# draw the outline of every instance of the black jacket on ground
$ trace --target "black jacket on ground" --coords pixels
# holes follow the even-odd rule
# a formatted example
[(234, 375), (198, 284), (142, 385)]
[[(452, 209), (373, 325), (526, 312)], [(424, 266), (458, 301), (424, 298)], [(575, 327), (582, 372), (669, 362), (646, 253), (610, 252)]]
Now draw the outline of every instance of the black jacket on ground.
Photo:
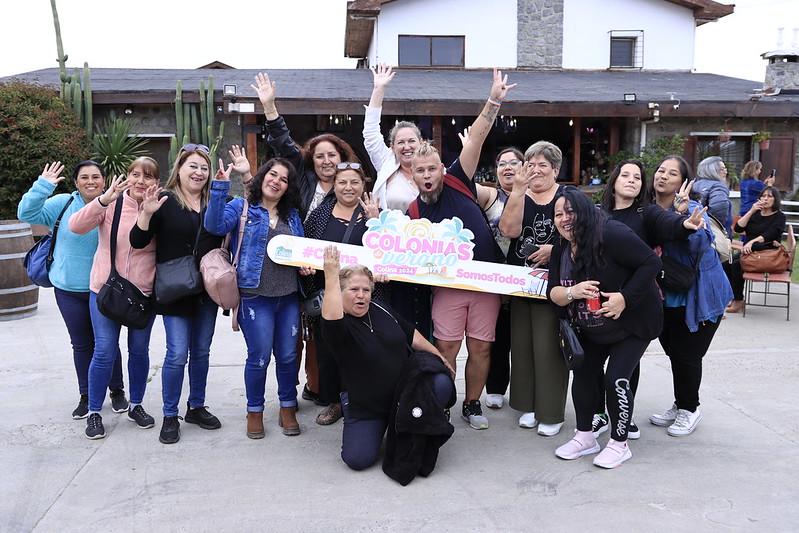
[[(442, 408), (436, 400), (433, 383), (435, 374), (443, 373), (450, 377), (450, 372), (438, 356), (423, 351), (416, 351), (409, 357), (404, 367), (402, 376), (395, 390), (394, 400), (396, 408), (391, 411), (389, 420), (383, 469), (384, 473), (404, 486), (411, 482), (417, 474), (427, 477), (435, 468), (439, 449), (453, 435), (454, 429), (444, 414)], [(456, 390), (453, 382), (452, 391), (446, 407), (454, 406), (456, 399)]]

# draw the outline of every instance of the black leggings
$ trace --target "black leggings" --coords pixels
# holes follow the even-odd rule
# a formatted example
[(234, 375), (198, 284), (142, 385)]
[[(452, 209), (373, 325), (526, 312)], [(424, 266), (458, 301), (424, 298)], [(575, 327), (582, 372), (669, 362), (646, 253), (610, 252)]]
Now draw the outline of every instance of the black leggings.
[[(585, 352), (585, 358), (581, 366), (574, 370), (574, 377), (572, 387), (572, 397), (576, 413), (578, 431), (592, 431), (592, 420), (599, 398), (605, 394), (611, 426), (612, 438), (617, 441), (626, 441), (633, 410), (634, 396), (630, 389), (630, 378), (649, 342), (630, 335), (614, 343), (608, 344), (598, 344), (581, 336), (581, 343)], [(608, 368), (604, 371), (604, 381), (601, 390), (597, 380), (602, 376), (606, 359)]]
[(694, 412), (699, 405), (699, 390), (702, 378), (702, 367), (703, 359), (721, 322), (720, 316), (715, 323), (709, 320), (700, 323), (697, 331), (692, 333), (688, 328), (685, 322), (685, 307), (664, 307), (664, 327), (659, 339), (671, 362), (675, 402), (678, 408)]
[(495, 341), (492, 343), (490, 357), (491, 356), (489, 371), (485, 385), (487, 394), (497, 394), (504, 395), (508, 387), (510, 375), (510, 302), (505, 302), (500, 308), (496, 324), (495, 333)]

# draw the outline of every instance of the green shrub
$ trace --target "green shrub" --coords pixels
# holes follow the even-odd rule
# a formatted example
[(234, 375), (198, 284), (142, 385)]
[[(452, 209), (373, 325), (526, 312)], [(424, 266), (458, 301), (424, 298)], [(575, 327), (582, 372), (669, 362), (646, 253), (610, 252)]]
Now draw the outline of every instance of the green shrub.
[(131, 132), (131, 125), (129, 119), (119, 118), (112, 112), (109, 118), (96, 128), (99, 132), (94, 135), (94, 160), (103, 165), (108, 175), (113, 176), (126, 173), (130, 164), (138, 157), (148, 155), (147, 151), (143, 148), (148, 141), (144, 138), (134, 136)]
[(684, 148), (685, 138), (679, 135), (671, 137), (663, 137), (655, 139), (645, 146), (640, 155), (627, 151), (620, 151), (610, 157), (611, 162), (614, 166), (620, 162), (627, 159), (636, 159), (640, 161), (644, 164), (646, 170), (647, 176), (651, 178), (655, 170), (655, 167), (660, 160), (669, 155), (677, 155), (682, 156), (684, 152)]
[[(60, 98), (56, 87), (45, 86), (13, 79), (8, 82), (0, 82), (0, 219), (14, 219), (21, 196), (29, 189), (46, 164), (53, 161), (61, 161), (65, 166), (64, 175), (71, 176), (72, 170), (77, 163), (88, 158), (91, 152), (91, 145), (73, 110), (66, 107)], [(64, 191), (72, 190), (71, 178), (62, 181), (58, 188)]]

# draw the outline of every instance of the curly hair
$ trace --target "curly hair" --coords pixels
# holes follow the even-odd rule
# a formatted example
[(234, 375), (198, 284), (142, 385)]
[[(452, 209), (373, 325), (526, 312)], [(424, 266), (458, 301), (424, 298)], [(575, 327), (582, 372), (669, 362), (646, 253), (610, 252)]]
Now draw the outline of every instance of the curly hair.
[(574, 186), (565, 186), (560, 194), (565, 200), (564, 209), (571, 209), (573, 216), (573, 233), (576, 246), (576, 252), (573, 264), (572, 276), (576, 284), (589, 279), (597, 275), (598, 271), (606, 266), (605, 262), (602, 257), (603, 243), (603, 228), (608, 216), (589, 200), (587, 196)]
[(323, 133), (308, 140), (302, 148), (302, 155), (304, 168), (312, 170), (314, 168), (313, 159), (315, 149), (317, 145), (323, 142), (328, 142), (332, 144), (338, 153), (342, 162), (360, 162), (353, 149), (346, 141), (335, 135), (327, 133)]
[(279, 217), (285, 221), (288, 221), (288, 215), (291, 210), (296, 210), (301, 211), (301, 205), (299, 181), (296, 169), (290, 161), (284, 158), (272, 158), (260, 167), (247, 189), (247, 200), (252, 204), (260, 204), (262, 199), (262, 187), (265, 176), (274, 166), (282, 166), (288, 170), (288, 186), (285, 192), (279, 200), (277, 207)]
[(647, 186), (646, 174), (644, 164), (640, 161), (636, 159), (627, 159), (617, 164), (609, 176), (600, 203), (602, 209), (606, 212), (612, 212), (615, 208), (615, 184), (620, 175), (622, 167), (629, 164), (635, 165), (639, 168), (641, 177), (641, 189), (633, 201), (633, 206), (639, 208), (644, 206), (649, 203), (646, 192)]

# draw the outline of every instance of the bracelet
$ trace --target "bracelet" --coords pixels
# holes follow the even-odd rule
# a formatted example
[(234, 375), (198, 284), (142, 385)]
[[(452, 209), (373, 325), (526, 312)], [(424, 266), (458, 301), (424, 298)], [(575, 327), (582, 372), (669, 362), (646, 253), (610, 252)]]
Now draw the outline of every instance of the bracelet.
[(496, 106), (501, 106), (502, 102), (497, 100), (495, 100), (490, 97), (489, 96), (488, 101), (489, 103)]
[(107, 205), (103, 204), (99, 196), (97, 199), (99, 204), (103, 207), (108, 207)]

